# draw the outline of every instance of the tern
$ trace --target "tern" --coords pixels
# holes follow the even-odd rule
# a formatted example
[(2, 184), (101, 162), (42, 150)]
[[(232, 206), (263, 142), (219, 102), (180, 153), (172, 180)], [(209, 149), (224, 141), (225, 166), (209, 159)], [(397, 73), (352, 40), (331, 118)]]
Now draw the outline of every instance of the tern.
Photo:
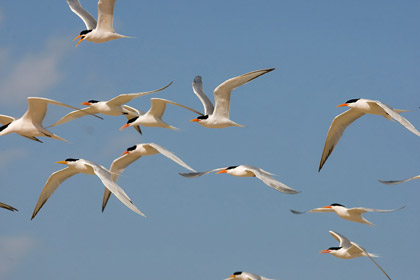
[(379, 180), (380, 183), (381, 181), (381, 183), (390, 185), (402, 183), (406, 182), (411, 180), (420, 179), (420, 175), (419, 175), (405, 179), (401, 180), (393, 180), (389, 181)]
[(218, 86), (214, 91), (215, 107), (205, 94), (204, 95), (202, 80), (202, 76), (196, 76), (194, 79), (192, 84), (193, 90), (202, 103), (206, 114), (200, 116), (190, 121), (197, 122), (204, 127), (213, 128), (224, 128), (232, 126), (245, 127), (236, 123), (229, 119), (230, 103), (231, 92), (238, 87), (243, 85), (262, 75), (274, 70), (276, 68), (269, 68), (250, 72), (227, 80)]
[[(157, 144), (153, 143), (142, 143), (144, 144), (139, 144), (129, 147), (122, 155), (122, 156), (114, 160), (111, 165), (110, 170), (114, 182), (118, 182), (117, 181), (119, 177), (126, 167), (143, 156), (147, 156), (154, 155), (159, 153), (165, 156), (181, 166), (194, 172), (196, 171), (171, 152), (163, 147)], [(106, 187), (103, 198), (102, 210), (103, 212), (111, 194), (110, 189), (109, 191)]]
[(116, 184), (112, 179), (111, 173), (104, 167), (93, 162), (83, 159), (69, 158), (65, 160), (56, 162), (58, 163), (67, 165), (67, 167), (61, 170), (57, 171), (50, 175), (41, 193), (32, 215), (31, 220), (36, 216), (39, 211), (49, 198), (59, 186), (64, 181), (78, 173), (81, 173), (98, 176), (107, 189), (108, 189), (125, 205), (131, 210), (140, 215), (145, 216), (140, 210), (138, 210), (131, 200), (121, 187)]
[[(80, 104), (90, 106), (80, 110), (74, 111), (66, 115), (49, 127), (56, 126), (84, 116), (86, 115), (86, 112), (93, 114), (101, 113), (101, 114), (113, 116), (125, 115), (128, 120), (140, 115), (141, 113), (140, 111), (130, 106), (124, 104), (130, 101), (135, 98), (158, 92), (163, 90), (170, 86), (174, 82), (172, 82), (165, 86), (156, 90), (146, 92), (126, 94), (121, 94), (107, 101), (90, 100), (86, 102), (83, 102)], [(133, 126), (139, 133), (141, 133), (140, 126)]]
[(381, 267), (376, 262), (372, 257), (380, 257), (375, 254), (369, 253), (363, 248), (357, 244), (348, 240), (347, 238), (342, 235), (338, 233), (333, 231), (328, 231), (339, 243), (339, 247), (331, 247), (325, 250), (323, 250), (319, 253), (328, 253), (336, 257), (343, 259), (350, 259), (358, 257), (366, 256), (370, 258), (383, 273), (391, 280), (391, 279)]
[(203, 172), (187, 173), (178, 173), (181, 175), (188, 178), (193, 178), (208, 174), (212, 172), (216, 172), (216, 174), (226, 173), (233, 176), (242, 177), (256, 177), (262, 181), (267, 185), (275, 189), (275, 190), (289, 194), (295, 194), (300, 192), (295, 190), (280, 182), (276, 180), (271, 175), (275, 175), (266, 171), (257, 167), (246, 165), (240, 165), (238, 166), (234, 166), (219, 168), (208, 171)]
[(359, 223), (365, 223), (363, 224), (374, 225), (366, 219), (361, 215), (367, 212), (392, 212), (400, 210), (406, 207), (404, 206), (397, 209), (389, 210), (385, 210), (366, 208), (362, 207), (348, 208), (342, 205), (337, 203), (333, 203), (333, 204), (319, 208), (317, 208), (303, 212), (301, 212), (291, 209), (290, 211), (295, 214), (299, 214), (319, 212), (335, 212), (340, 218), (351, 221)]
[(341, 104), (336, 107), (348, 106), (350, 109), (335, 117), (330, 126), (327, 136), (320, 162), (318, 172), (320, 171), (341, 137), (347, 127), (356, 120), (365, 114), (381, 115), (389, 120), (395, 120), (398, 122), (410, 131), (420, 137), (420, 132), (406, 119), (402, 117), (399, 113), (407, 111), (405, 110), (394, 109), (387, 105), (379, 101), (360, 98), (358, 99), (351, 99), (342, 104)]
[(130, 38), (127, 36), (122, 35), (115, 32), (113, 26), (114, 7), (116, 0), (98, 0), (98, 23), (92, 15), (83, 8), (78, 0), (66, 0), (71, 10), (82, 19), (86, 26), (87, 30), (83, 30), (74, 40), (80, 38), (76, 46), (81, 42), (85, 40), (96, 43), (102, 43), (113, 40), (121, 38)]
[(124, 129), (131, 126), (137, 126), (141, 125), (149, 127), (160, 127), (172, 129), (177, 131), (177, 128), (166, 123), (161, 119), (164, 113), (166, 108), (166, 104), (170, 104), (178, 106), (189, 110), (200, 115), (201, 113), (191, 108), (169, 100), (158, 98), (151, 98), (151, 106), (149, 110), (144, 114), (140, 113), (140, 115), (128, 120), (126, 124), (121, 127), (120, 130)]
[(224, 280), (275, 280), (264, 277), (263, 276), (248, 272), (244, 272), (240, 271), (239, 272), (235, 272), (226, 279)]
[(12, 211), (18, 211), (17, 209), (7, 204), (0, 202), (0, 208), (2, 208)]
[[(80, 109), (69, 105), (50, 99), (38, 97), (27, 97), (28, 109), (22, 117), (18, 119), (8, 116), (4, 115), (0, 115), (0, 122), (3, 126), (0, 127), (0, 136), (5, 135), (12, 133), (16, 133), (22, 136), (35, 141), (43, 143), (36, 137), (39, 136), (48, 137), (63, 141), (69, 142), (59, 136), (54, 134), (43, 127), (42, 123), (47, 111), (47, 105), (50, 104), (58, 105), (78, 110)], [(91, 115), (100, 118), (92, 113)], [(86, 112), (83, 114), (90, 114)]]

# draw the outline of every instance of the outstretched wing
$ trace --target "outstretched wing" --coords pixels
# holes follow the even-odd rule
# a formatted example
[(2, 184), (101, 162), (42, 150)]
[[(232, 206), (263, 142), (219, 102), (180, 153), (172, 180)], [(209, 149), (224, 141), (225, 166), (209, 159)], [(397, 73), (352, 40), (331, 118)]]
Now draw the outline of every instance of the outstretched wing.
[(213, 113), (214, 109), (214, 107), (212, 103), (209, 99), (205, 94), (203, 89), (202, 78), (201, 76), (196, 76), (193, 81), (192, 86), (194, 92), (199, 99), (203, 105), (205, 113), (205, 115), (209, 115)]
[(329, 231), (330, 234), (339, 242), (339, 246), (345, 248), (350, 248), (352, 245), (348, 239), (342, 235), (338, 233), (333, 231)]
[(178, 106), (191, 111), (197, 114), (201, 115), (203, 114), (191, 108), (172, 101), (164, 99), (158, 98), (151, 98), (151, 107), (147, 113), (145, 114), (150, 114), (156, 117), (160, 118), (163, 116), (166, 106), (166, 104), (170, 104)]
[(135, 98), (158, 92), (163, 90), (170, 86), (173, 82), (170, 82), (169, 84), (159, 89), (151, 91), (136, 93), (125, 94), (121, 94), (116, 97), (112, 98), (111, 100), (107, 101), (107, 104), (111, 106), (120, 106), (130, 101)]
[(289, 194), (296, 194), (300, 192), (290, 187), (289, 187), (283, 183), (276, 180), (266, 172), (264, 172), (258, 168), (256, 167), (244, 165), (243, 166), (255, 174), (256, 177), (262, 181), (267, 185), (281, 192)]
[(87, 30), (95, 29), (97, 24), (97, 23), (94, 17), (82, 7), (79, 1), (80, 0), (67, 0), (67, 2), (71, 10), (82, 19), (86, 26)]
[(78, 171), (72, 168), (67, 167), (63, 169), (55, 172), (51, 174), (46, 183), (41, 193), (39, 198), (32, 215), (31, 220), (36, 216), (39, 211), (49, 198), (59, 186), (59, 185), (67, 179), (74, 175), (78, 173)]
[(0, 115), (0, 124), (2, 125), (6, 125), (10, 123), (16, 119), (10, 116), (4, 115)]
[(348, 209), (349, 214), (350, 213), (354, 213), (360, 215), (367, 212), (384, 212), (382, 213), (389, 212), (393, 212), (401, 210), (405, 208), (407, 206), (403, 206), (403, 207), (396, 209), (386, 210), (378, 209), (374, 209), (361, 207), (357, 207)]
[(209, 174), (209, 173), (218, 171), (226, 169), (228, 167), (222, 167), (224, 168), (219, 168), (207, 171), (201, 172), (182, 173), (178, 173), (181, 175), (187, 178), (194, 178)]
[(320, 171), (328, 158), (334, 149), (344, 132), (347, 127), (352, 123), (359, 118), (365, 114), (352, 109), (350, 109), (335, 117), (331, 124), (329, 129), (320, 162), (318, 172)]
[(0, 202), (0, 208), (2, 208), (12, 211), (18, 211), (17, 209), (7, 204)]
[(420, 179), (420, 175), (418, 175), (416, 176), (402, 180), (395, 180), (387, 181), (379, 180), (380, 183), (381, 181), (381, 183), (390, 185), (402, 183), (412, 180), (416, 179)]
[(197, 172), (174, 154), (168, 150), (161, 146), (157, 144), (153, 143), (143, 144), (146, 145), (147, 145), (153, 148), (158, 152), (175, 162), (180, 165), (187, 169), (192, 170), (190, 171)]
[(48, 127), (53, 127), (70, 121), (87, 115), (90, 114), (95, 114), (99, 112), (92, 107), (86, 107), (86, 108), (79, 110), (74, 111), (69, 113), (53, 124)]
[(114, 7), (116, 0), (99, 0), (98, 3), (98, 19), (97, 30), (102, 30), (112, 32), (114, 32), (113, 23), (113, 19)]
[(291, 209), (290, 210), (292, 213), (297, 214), (311, 213), (322, 212), (320, 213), (327, 212), (335, 212), (331, 209), (333, 208), (326, 208), (322, 207), (320, 208), (316, 208), (302, 212)]

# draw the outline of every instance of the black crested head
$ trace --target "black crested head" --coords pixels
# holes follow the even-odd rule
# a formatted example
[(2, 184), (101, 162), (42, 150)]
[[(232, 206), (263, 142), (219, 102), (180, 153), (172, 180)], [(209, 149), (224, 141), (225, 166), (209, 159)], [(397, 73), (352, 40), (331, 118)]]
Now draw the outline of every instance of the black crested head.
[(343, 247), (332, 247), (328, 248), (328, 250), (338, 250), (342, 248)]
[(346, 104), (353, 103), (357, 102), (360, 98), (356, 98), (358, 99), (351, 99), (345, 102)]
[(242, 273), (242, 271), (237, 271), (239, 272), (234, 272), (233, 275), (241, 275)]
[(230, 166), (225, 169), (227, 170), (233, 169), (239, 166)]
[(93, 30), (91, 29), (89, 30), (84, 30), (80, 32), (81, 37), (82, 36), (87, 34), (91, 32)]
[(127, 123), (128, 124), (132, 123), (138, 119), (138, 115), (137, 117), (135, 117), (131, 119), (128, 120)]
[(137, 145), (133, 145), (135, 146), (130, 146), (132, 147), (127, 148), (127, 151), (132, 151), (136, 149)]
[(90, 100), (87, 102), (92, 103), (98, 103), (100, 101), (94, 100)]
[(11, 123), (4, 125), (0, 127), (0, 132), (7, 128), (10, 124)]
[(208, 119), (209, 116), (207, 115), (203, 115), (198, 117), (197, 118), (197, 119), (202, 120)]
[(64, 160), (67, 162), (74, 162), (79, 160), (80, 159), (68, 158)]
[(337, 203), (333, 203), (329, 205), (332, 206), (340, 206), (345, 207), (345, 206)]

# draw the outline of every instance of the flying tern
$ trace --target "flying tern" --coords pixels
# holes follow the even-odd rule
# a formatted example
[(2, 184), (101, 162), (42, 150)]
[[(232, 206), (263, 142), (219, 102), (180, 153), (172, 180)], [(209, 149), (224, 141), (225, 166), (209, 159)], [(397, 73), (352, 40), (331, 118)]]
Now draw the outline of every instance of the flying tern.
[(7, 204), (0, 202), (0, 208), (2, 208), (12, 211), (18, 211), (17, 209)]
[(166, 123), (161, 119), (164, 113), (166, 108), (166, 104), (170, 104), (178, 106), (191, 111), (198, 114), (202, 114), (201, 113), (191, 108), (169, 100), (158, 98), (151, 98), (151, 106), (149, 110), (144, 114), (140, 113), (140, 115), (128, 120), (126, 124), (121, 127), (120, 130), (124, 129), (131, 126), (137, 126), (141, 125), (149, 127), (160, 127), (172, 129), (177, 130), (177, 128)]
[(190, 121), (197, 122), (204, 127), (213, 128), (225, 128), (231, 126), (235, 126), (244, 127), (236, 123), (229, 119), (230, 103), (231, 92), (238, 87), (243, 85), (262, 75), (274, 70), (276, 68), (269, 68), (250, 72), (227, 80), (218, 86), (214, 91), (215, 107), (205, 94), (204, 95), (202, 80), (201, 76), (196, 76), (194, 79), (192, 84), (193, 90), (202, 103), (206, 114), (200, 116)]
[(225, 173), (229, 174), (233, 176), (242, 177), (256, 177), (262, 181), (262, 182), (278, 191), (283, 192), (289, 194), (295, 194), (299, 192), (276, 180), (271, 175), (275, 175), (266, 171), (257, 167), (246, 165), (240, 165), (238, 166), (234, 166), (219, 168), (203, 172), (185, 173), (178, 173), (181, 175), (188, 178), (193, 178), (208, 174), (212, 172), (216, 172), (216, 174)]
[(389, 181), (379, 180), (380, 183), (381, 181), (381, 183), (390, 185), (402, 183), (406, 182), (411, 180), (420, 179), (420, 175), (419, 175), (405, 179), (401, 180), (393, 180)]
[(290, 211), (295, 214), (313, 213), (320, 212), (335, 212), (340, 218), (351, 221), (360, 223), (364, 223), (370, 225), (374, 225), (364, 218), (361, 214), (368, 212), (392, 212), (400, 210), (406, 207), (404, 206), (397, 209), (389, 210), (385, 210), (366, 208), (362, 207), (348, 208), (342, 205), (337, 203), (333, 203), (333, 204), (319, 208), (317, 208), (303, 212), (296, 211), (291, 209)]
[(264, 277), (263, 276), (248, 272), (244, 272), (240, 271), (239, 272), (235, 272), (226, 279), (224, 280), (275, 280)]
[[(0, 136), (5, 135), (12, 133), (16, 133), (29, 139), (43, 143), (36, 137), (39, 136), (48, 137), (53, 138), (58, 140), (67, 141), (59, 136), (54, 134), (43, 127), (42, 123), (47, 111), (47, 105), (50, 104), (58, 105), (78, 110), (80, 109), (69, 105), (50, 99), (38, 97), (27, 97), (28, 109), (23, 116), (18, 119), (8, 116), (4, 115), (0, 115), (0, 122), (3, 126), (0, 127)], [(83, 114), (90, 114), (86, 112)], [(98, 116), (91, 114), (91, 115), (98, 117)]]
[(68, 166), (61, 170), (57, 171), (50, 175), (41, 193), (32, 215), (31, 220), (36, 216), (38, 212), (62, 182), (78, 173), (81, 173), (98, 176), (107, 189), (109, 189), (123, 204), (136, 213), (140, 215), (145, 216), (141, 211), (137, 209), (130, 199), (121, 187), (116, 184), (112, 178), (111, 173), (104, 167), (93, 162), (83, 159), (77, 159), (69, 158), (63, 161), (58, 161), (57, 163), (65, 164)]
[[(110, 170), (114, 182), (118, 182), (117, 181), (119, 177), (126, 167), (143, 156), (147, 156), (154, 155), (159, 153), (165, 156), (181, 166), (194, 172), (196, 171), (171, 152), (163, 147), (157, 144), (153, 143), (142, 143), (144, 144), (139, 144), (129, 147), (122, 155), (122, 156), (114, 160), (111, 165)], [(106, 187), (103, 198), (102, 210), (103, 212), (111, 194), (110, 189), (109, 191)]]
[(66, 0), (71, 10), (82, 19), (85, 24), (87, 29), (82, 31), (74, 40), (81, 38), (76, 45), (77, 46), (81, 41), (86, 40), (96, 43), (103, 43), (108, 41), (117, 39), (122, 38), (128, 38), (130, 37), (119, 34), (115, 32), (113, 27), (114, 7), (116, 0), (98, 0), (98, 21), (96, 21), (94, 17), (81, 6), (79, 0)]
[(357, 244), (348, 240), (347, 238), (342, 235), (338, 233), (333, 231), (328, 231), (339, 243), (339, 247), (331, 247), (325, 250), (323, 250), (319, 253), (328, 253), (336, 257), (343, 259), (350, 259), (358, 257), (366, 256), (370, 258), (383, 273), (390, 279), (391, 279), (381, 267), (376, 262), (373, 258), (379, 256), (375, 254), (369, 253), (363, 248)]
[(387, 105), (379, 101), (360, 98), (358, 99), (351, 99), (336, 107), (348, 106), (350, 109), (335, 117), (330, 126), (327, 136), (320, 162), (318, 172), (320, 171), (341, 137), (347, 127), (356, 120), (365, 114), (381, 115), (389, 120), (395, 120), (398, 122), (410, 131), (420, 137), (420, 132), (406, 119), (402, 117), (399, 113), (407, 111), (405, 110), (394, 109)]
[[(158, 92), (163, 90), (170, 86), (174, 82), (172, 82), (165, 86), (156, 90), (146, 92), (126, 94), (121, 94), (107, 101), (90, 100), (80, 104), (89, 106), (89, 107), (69, 113), (52, 125), (50, 127), (56, 126), (84, 116), (86, 115), (86, 112), (93, 114), (101, 113), (101, 114), (113, 116), (125, 115), (127, 118), (129, 120), (144, 113), (130, 106), (124, 104), (130, 101), (135, 98)], [(141, 133), (140, 126), (133, 126), (139, 133)]]

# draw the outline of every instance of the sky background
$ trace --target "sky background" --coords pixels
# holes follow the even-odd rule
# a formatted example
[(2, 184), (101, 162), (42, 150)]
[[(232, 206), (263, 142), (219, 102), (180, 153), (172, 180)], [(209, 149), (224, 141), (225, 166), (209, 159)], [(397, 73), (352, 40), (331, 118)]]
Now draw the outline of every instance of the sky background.
[[(395, 108), (411, 110), (403, 115), (420, 130), (420, 60), (420, 1), (218, 1), (118, 1), (115, 7), (114, 27), (118, 33), (134, 37), (98, 44), (84, 41), (76, 49), (72, 39), (85, 29), (83, 22), (71, 12), (66, 1), (4, 1), (0, 2), (0, 114), (20, 117), (27, 109), (26, 96), (43, 96), (75, 106), (90, 99), (107, 100), (119, 94), (154, 90), (174, 81), (173, 85), (159, 93), (134, 100), (128, 105), (147, 111), (150, 97), (166, 98), (202, 111), (202, 106), (190, 87), (195, 75), (202, 75), (205, 91), (213, 101), (213, 89), (225, 80), (254, 70), (275, 67), (273, 71), (239, 88), (232, 93), (230, 118), (246, 128), (208, 129), (190, 121), (197, 115), (181, 108), (168, 106), (163, 120), (181, 129), (144, 128), (142, 137), (132, 129), (118, 130), (126, 121), (124, 117), (104, 116), (104, 121), (86, 116), (50, 130), (72, 143), (42, 138), (43, 145), (12, 133), (0, 138), (0, 201), (18, 208), (19, 212), (0, 211), (0, 278), (13, 280), (34, 279), (149, 279), (217, 280), (226, 278), (235, 271), (248, 271), (276, 279), (386, 279), (368, 258), (345, 260), (319, 254), (320, 250), (339, 245), (327, 232), (333, 229), (381, 257), (377, 261), (393, 279), (417, 279), (420, 274), (418, 254), (420, 250), (419, 180), (393, 186), (380, 185), (377, 179), (392, 180), (419, 175), (420, 138), (399, 124), (378, 116), (364, 116), (349, 127), (319, 174), (318, 167), (327, 132), (333, 118), (346, 109), (335, 107), (353, 97), (379, 100)], [(275, 191), (256, 179), (211, 174), (195, 179), (187, 179), (176, 174), (187, 171), (161, 155), (144, 157), (129, 166), (118, 182), (147, 218), (140, 217), (112, 196), (105, 211), (101, 213), (103, 185), (96, 176), (76, 175), (62, 184), (31, 222), (30, 217), (48, 176), (64, 166), (54, 163), (70, 157), (87, 159), (108, 167), (130, 145), (149, 142), (160, 144), (173, 152), (196, 170), (202, 171), (230, 165), (247, 164), (262, 168), (278, 175), (277, 179), (303, 193), (290, 195)], [(345, 221), (330, 213), (313, 213), (295, 216), (288, 209), (305, 210), (325, 206), (332, 203), (382, 209), (407, 208), (393, 213), (368, 213), (364, 216), (376, 225), (372, 226)], [(44, 125), (50, 125), (70, 111), (66, 107), (49, 106)], [(96, 17), (96, 1), (83, 0), (82, 5)]]

